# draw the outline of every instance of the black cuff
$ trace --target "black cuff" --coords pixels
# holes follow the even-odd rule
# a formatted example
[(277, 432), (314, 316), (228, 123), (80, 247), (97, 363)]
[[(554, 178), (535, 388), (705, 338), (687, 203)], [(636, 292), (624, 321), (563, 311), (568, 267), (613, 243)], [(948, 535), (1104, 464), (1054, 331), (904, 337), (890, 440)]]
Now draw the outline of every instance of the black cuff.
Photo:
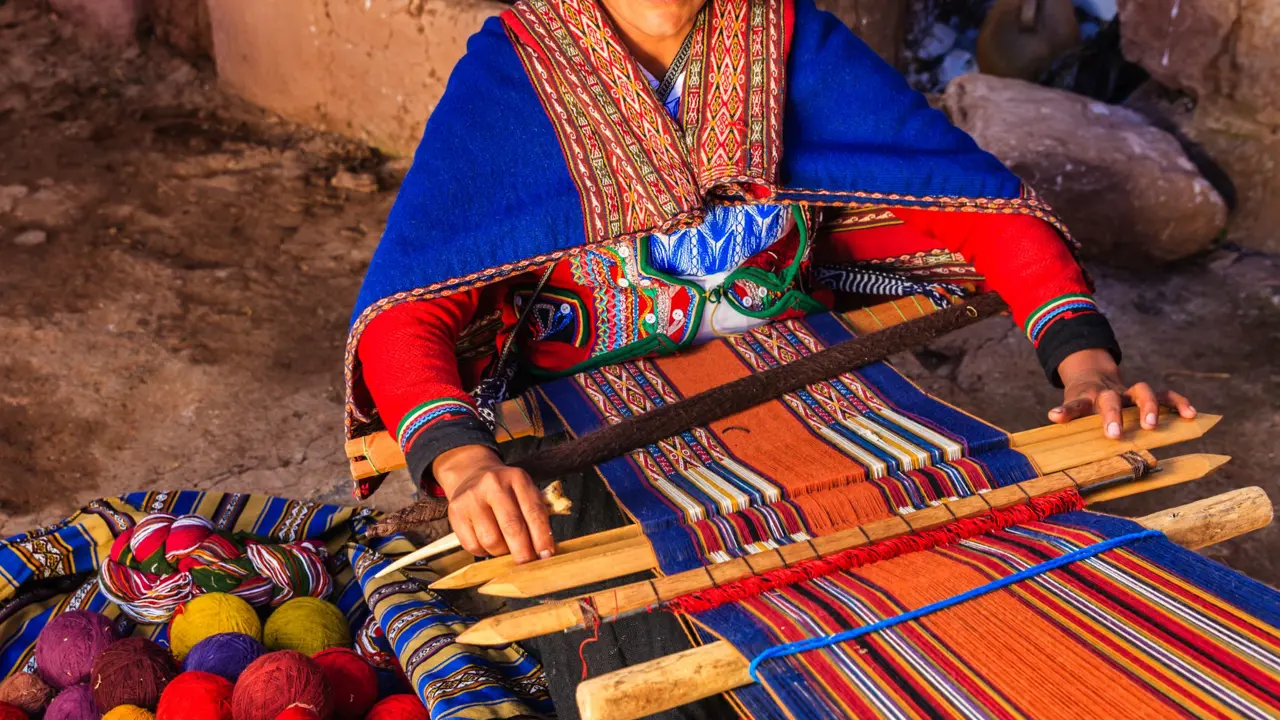
[(494, 436), (477, 417), (471, 416), (443, 421), (423, 431), (415, 438), (405, 454), (407, 468), (413, 481), (425, 490), (430, 491), (436, 484), (431, 468), (435, 459), (449, 450), (469, 445), (483, 445), (497, 451), (498, 446)]
[(1057, 370), (1062, 361), (1071, 354), (1083, 350), (1100, 348), (1109, 351), (1118, 365), (1121, 360), (1121, 350), (1110, 324), (1103, 315), (1095, 312), (1060, 318), (1045, 329), (1036, 348), (1038, 358), (1050, 382), (1056, 387), (1064, 387)]

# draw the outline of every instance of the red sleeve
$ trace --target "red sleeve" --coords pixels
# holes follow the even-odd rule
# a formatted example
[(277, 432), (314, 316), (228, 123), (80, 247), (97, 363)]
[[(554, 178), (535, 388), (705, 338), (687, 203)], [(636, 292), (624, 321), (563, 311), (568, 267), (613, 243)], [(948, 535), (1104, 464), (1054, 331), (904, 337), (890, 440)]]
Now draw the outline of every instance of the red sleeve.
[(371, 321), (362, 334), (357, 350), (365, 382), (384, 424), (398, 440), (405, 453), (411, 475), (425, 485), (430, 485), (430, 465), (438, 455), (452, 448), (470, 444), (483, 444), (496, 447), (493, 437), (476, 415), (473, 402), (461, 383), (456, 354), (458, 336), (475, 315), (480, 291), (472, 290), (429, 301), (406, 302), (386, 310)]

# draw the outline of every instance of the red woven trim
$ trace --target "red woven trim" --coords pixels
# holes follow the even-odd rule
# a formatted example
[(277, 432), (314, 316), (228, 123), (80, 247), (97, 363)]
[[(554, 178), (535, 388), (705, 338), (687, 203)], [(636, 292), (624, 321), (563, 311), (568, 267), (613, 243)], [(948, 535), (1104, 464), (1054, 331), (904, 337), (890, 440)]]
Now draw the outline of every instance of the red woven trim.
[(1031, 499), (1029, 503), (992, 511), (976, 517), (961, 519), (942, 527), (889, 539), (869, 545), (848, 550), (826, 557), (813, 559), (706, 590), (692, 593), (666, 601), (661, 607), (675, 613), (699, 613), (777, 589), (911, 553), (928, 550), (1023, 523), (1036, 521), (1062, 512), (1083, 509), (1084, 501), (1075, 488)]

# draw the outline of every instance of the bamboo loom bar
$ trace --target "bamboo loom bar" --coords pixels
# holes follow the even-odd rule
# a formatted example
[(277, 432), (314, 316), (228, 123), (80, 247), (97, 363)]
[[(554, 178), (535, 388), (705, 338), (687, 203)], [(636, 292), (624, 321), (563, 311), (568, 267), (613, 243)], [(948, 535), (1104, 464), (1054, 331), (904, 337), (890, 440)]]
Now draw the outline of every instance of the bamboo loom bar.
[[(577, 699), (580, 715), (585, 720), (633, 720), (742, 687), (754, 682), (748, 671), (749, 662), (729, 642), (720, 641), (588, 679), (578, 686)], [(1145, 527), (1162, 531), (1171, 541), (1192, 549), (1222, 542), (1269, 525), (1273, 516), (1272, 502), (1261, 488), (1249, 487), (1222, 494), (1135, 520)]]
[[(600, 550), (574, 567), (573, 573), (548, 573), (544, 568), (563, 567), (566, 561), (560, 556), (528, 563), (515, 568), (506, 578), (493, 580), (479, 589), (482, 594), (513, 598), (529, 598), (569, 589), (593, 582), (608, 580), (657, 567), (657, 561), (646, 539), (639, 537), (616, 544), (611, 552)], [(1067, 436), (1075, 444), (1063, 443), (1064, 437), (1046, 440), (1020, 448), (1043, 475), (1101, 460), (1131, 451), (1142, 451), (1200, 437), (1218, 421), (1218, 416), (1204, 415), (1192, 420), (1185, 420), (1175, 415), (1161, 415), (1160, 423), (1155, 430), (1130, 429), (1121, 440), (1110, 440), (1098, 433), (1079, 434)], [(1075, 462), (1068, 461), (1069, 456), (1077, 458)]]
[[(1120, 482), (1135, 476), (1134, 464), (1122, 457), (1114, 457), (924, 509), (815, 538), (811, 542), (786, 545), (773, 552), (760, 553), (693, 570), (613, 588), (585, 596), (551, 602), (482, 619), (457, 637), (460, 643), (485, 646), (498, 646), (547, 634), (586, 627), (590, 619), (582, 611), (584, 601), (591, 604), (599, 621), (608, 621), (645, 610), (671, 599), (805, 561), (916, 532), (936, 528), (955, 520), (981, 515), (992, 509), (1000, 509), (1026, 503), (1029, 499), (1076, 487), (1085, 493), (1089, 488)], [(1175, 459), (1163, 462), (1167, 476), (1189, 482), (1226, 461), (1222, 456), (1211, 456), (1208, 462), (1196, 455), (1185, 460)], [(575, 566), (573, 576), (581, 579)]]

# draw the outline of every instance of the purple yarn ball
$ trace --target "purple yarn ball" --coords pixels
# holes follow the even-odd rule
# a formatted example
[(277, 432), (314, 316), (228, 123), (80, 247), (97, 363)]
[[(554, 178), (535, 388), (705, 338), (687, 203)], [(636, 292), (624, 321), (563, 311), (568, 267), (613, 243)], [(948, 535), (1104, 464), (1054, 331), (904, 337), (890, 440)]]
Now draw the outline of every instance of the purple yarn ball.
[(201, 671), (221, 676), (233, 682), (237, 681), (242, 671), (255, 660), (267, 652), (264, 645), (249, 635), (238, 633), (223, 633), (210, 636), (195, 644), (187, 655), (183, 664), (183, 671)]
[(91, 689), (88, 684), (78, 684), (65, 689), (56, 696), (45, 711), (44, 720), (98, 720), (101, 716), (96, 707)]
[(39, 676), (56, 689), (63, 689), (88, 681), (93, 663), (104, 650), (118, 639), (111, 621), (99, 613), (83, 610), (74, 610), (62, 614), (52, 619), (39, 634), (35, 648), (35, 658)]

